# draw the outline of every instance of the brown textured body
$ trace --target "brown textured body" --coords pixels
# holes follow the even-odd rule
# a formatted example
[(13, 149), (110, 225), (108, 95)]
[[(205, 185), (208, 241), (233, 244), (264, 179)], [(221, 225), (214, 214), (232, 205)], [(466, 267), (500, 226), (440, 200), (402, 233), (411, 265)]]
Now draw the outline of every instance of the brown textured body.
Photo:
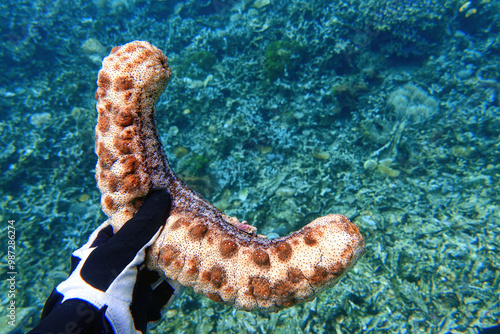
[(98, 122), (96, 129), (96, 151), (99, 159), (96, 168), (96, 178), (102, 194), (101, 204), (115, 230), (120, 228), (135, 213), (143, 198), (153, 189), (167, 188), (172, 197), (172, 209), (163, 231), (148, 253), (148, 266), (159, 271), (215, 301), (230, 304), (239, 309), (250, 310), (258, 308), (272, 311), (291, 306), (297, 303), (313, 299), (316, 294), (333, 285), (354, 265), (364, 252), (364, 239), (355, 225), (342, 215), (330, 215), (316, 219), (299, 231), (286, 237), (270, 240), (262, 236), (251, 233), (252, 229), (235, 218), (227, 216), (202, 198), (174, 174), (163, 151), (155, 125), (155, 106), (159, 96), (164, 90), (170, 77), (170, 70), (166, 58), (161, 51), (148, 43), (136, 41), (113, 49), (110, 55), (104, 59), (98, 80), (97, 100)]

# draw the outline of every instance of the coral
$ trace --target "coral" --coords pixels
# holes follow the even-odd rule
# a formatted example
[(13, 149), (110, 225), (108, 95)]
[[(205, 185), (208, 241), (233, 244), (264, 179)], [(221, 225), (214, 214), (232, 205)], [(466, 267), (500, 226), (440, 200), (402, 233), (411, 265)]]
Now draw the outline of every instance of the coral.
[(439, 46), (439, 42), (446, 36), (449, 22), (446, 15), (453, 12), (454, 3), (450, 1), (443, 2), (439, 1), (419, 0), (410, 2), (394, 0), (372, 1), (355, 1), (363, 15), (362, 20), (371, 44), (374, 48), (381, 49), (385, 54), (401, 57), (426, 57)]
[(130, 11), (134, 6), (136, 2), (136, 0), (93, 0), (93, 2), (99, 9), (103, 9), (107, 10), (110, 14), (118, 15), (124, 11)]
[(341, 113), (347, 114), (356, 109), (358, 105), (358, 100), (360, 96), (368, 90), (368, 86), (364, 82), (360, 81), (353, 81), (355, 80), (336, 85), (332, 89), (333, 94), (337, 99)]
[(212, 14), (220, 15), (224, 14), (231, 10), (231, 9), (235, 4), (238, 0), (205, 0), (203, 1), (196, 1), (195, 4), (196, 13), (199, 15), (214, 15)]
[(378, 162), (377, 171), (389, 177), (397, 177), (401, 174), (398, 170), (394, 169), (390, 166), (392, 162), (392, 159), (384, 159)]
[(292, 76), (295, 68), (297, 65), (294, 61), (294, 55), (301, 52), (301, 46), (295, 42), (281, 41), (273, 41), (266, 47), (264, 65), (264, 71), (266, 78), (272, 81), (276, 80), (276, 79), (285, 77), (287, 73)]
[(169, 278), (176, 280), (215, 301), (232, 305), (237, 309), (252, 310), (257, 308), (274, 311), (313, 299), (322, 291), (336, 284), (364, 253), (364, 239), (355, 225), (342, 215), (329, 215), (316, 219), (297, 232), (285, 237), (269, 240), (264, 236), (255, 234), (256, 228), (222, 213), (190, 188), (173, 173), (163, 151), (156, 128), (155, 115), (156, 102), (168, 83), (170, 72), (166, 58), (160, 50), (146, 42), (136, 41), (113, 49), (110, 55), (104, 59), (98, 78), (97, 100), (98, 122), (96, 129), (96, 152), (99, 158), (96, 168), (96, 178), (102, 194), (101, 202), (103, 210), (110, 217), (109, 222), (116, 231), (135, 213), (143, 198), (152, 189), (166, 188), (172, 196), (172, 208), (163, 231), (148, 253), (148, 267), (162, 272)]
[(216, 56), (212, 53), (206, 51), (200, 50), (186, 57), (184, 61), (183, 62), (184, 66), (187, 67), (192, 64), (196, 65), (196, 66), (204, 71), (208, 71), (212, 69), (212, 68), (215, 64), (217, 60)]
[(209, 163), (209, 159), (203, 155), (197, 155), (190, 158), (185, 162), (186, 168), (186, 173), (187, 173), (193, 176), (197, 176), (201, 174), (207, 167)]
[(438, 105), (435, 99), (429, 96), (425, 91), (411, 83), (408, 83), (394, 91), (388, 96), (388, 103), (393, 106), (396, 116), (399, 121), (407, 121), (414, 125), (423, 123), (434, 115), (438, 110)]

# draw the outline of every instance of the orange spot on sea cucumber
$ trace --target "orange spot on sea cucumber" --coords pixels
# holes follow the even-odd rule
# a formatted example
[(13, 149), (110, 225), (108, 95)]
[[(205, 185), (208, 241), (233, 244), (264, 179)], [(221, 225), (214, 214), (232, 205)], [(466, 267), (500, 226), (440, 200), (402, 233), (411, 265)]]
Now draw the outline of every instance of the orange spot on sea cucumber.
[(137, 169), (139, 164), (137, 160), (134, 156), (130, 155), (128, 155), (123, 158), (121, 162), (123, 166), (124, 172), (125, 174), (129, 174), (134, 173)]
[(115, 86), (118, 91), (121, 91), (128, 90), (134, 87), (133, 78), (129, 77), (118, 77), (115, 82)]
[(204, 295), (213, 301), (218, 303), (222, 303), (223, 301), (221, 297), (216, 293), (209, 292)]
[(276, 246), (275, 249), (278, 255), (277, 255), (279, 260), (283, 262), (284, 262), (288, 261), (291, 257), (293, 252), (292, 247), (285, 241), (281, 241), (283, 242), (279, 242)]
[(228, 239), (221, 241), (220, 247), (220, 251), (221, 255), (225, 258), (230, 258), (236, 254), (238, 250), (238, 245), (234, 242)]
[(309, 246), (313, 246), (317, 244), (317, 241), (314, 236), (312, 232), (307, 232), (304, 237), (304, 242)]
[(190, 232), (190, 235), (196, 240), (202, 239), (204, 237), (208, 230), (207, 226), (201, 223), (193, 227)]
[(269, 298), (271, 294), (271, 290), (269, 281), (267, 278), (259, 277), (254, 277), (250, 279), (250, 288), (252, 293), (256, 298), (265, 300), (269, 299)]
[(116, 124), (123, 127), (128, 126), (133, 124), (133, 121), (134, 117), (131, 111), (127, 109), (123, 110), (120, 110), (117, 114), (115, 118), (115, 120)]
[(177, 258), (180, 252), (179, 250), (172, 246), (168, 245), (163, 247), (160, 251), (160, 253), (159, 262), (163, 265), (167, 267), (171, 265), (173, 261)]
[(264, 251), (260, 249), (258, 249), (254, 251), (252, 255), (252, 259), (254, 263), (261, 267), (266, 267), (270, 266), (270, 262), (269, 255)]
[(328, 275), (328, 270), (325, 268), (321, 266), (316, 266), (314, 272), (313, 276), (309, 278), (309, 281), (313, 284), (318, 285), (322, 283), (327, 279)]
[(99, 115), (98, 117), (98, 121), (97, 128), (100, 132), (104, 133), (108, 131), (109, 130), (110, 122), (109, 117), (108, 117), (105, 115)]
[(225, 270), (219, 266), (216, 265), (211, 268), (210, 273), (210, 281), (215, 288), (219, 288), (223, 285), (225, 284)]
[(293, 283), (297, 283), (304, 279), (304, 277), (300, 269), (291, 267), (291, 268), (288, 269), (287, 274), (289, 280)]
[(114, 202), (112, 198), (106, 195), (103, 202), (105, 207), (108, 211), (115, 211), (116, 209), (115, 203)]
[(98, 80), (97, 85), (98, 83), (98, 87), (105, 91), (109, 89), (111, 82), (111, 81), (106, 73), (101, 70), (99, 73)]
[(114, 143), (116, 148), (123, 154), (129, 154), (133, 152), (132, 141), (131, 139), (126, 139), (122, 138), (119, 136), (118, 135), (115, 139)]
[(123, 180), (121, 184), (124, 191), (129, 192), (136, 190), (139, 188), (140, 184), (140, 178), (138, 175), (134, 174), (129, 174), (123, 178)]

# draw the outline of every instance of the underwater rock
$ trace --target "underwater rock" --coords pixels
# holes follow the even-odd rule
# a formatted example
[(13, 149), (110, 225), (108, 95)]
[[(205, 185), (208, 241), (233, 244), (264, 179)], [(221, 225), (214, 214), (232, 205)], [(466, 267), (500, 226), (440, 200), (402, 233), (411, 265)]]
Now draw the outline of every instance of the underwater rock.
[(280, 197), (289, 197), (293, 196), (296, 192), (293, 188), (286, 186), (283, 187), (281, 187), (276, 190), (275, 194)]
[(106, 48), (102, 45), (100, 41), (94, 38), (89, 38), (82, 44), (81, 48), (82, 52), (86, 55), (89, 60), (96, 64), (100, 64), (101, 63), (101, 59), (106, 55)]
[(462, 158), (466, 159), (470, 157), (475, 151), (475, 148), (473, 147), (468, 147), (456, 145), (457, 146), (453, 146), (451, 150), (452, 155), (458, 158)]
[(394, 178), (399, 176), (400, 175), (400, 171), (394, 169), (390, 166), (392, 162), (392, 159), (385, 159), (380, 161), (377, 167), (377, 171), (389, 177)]
[(312, 155), (313, 157), (319, 160), (326, 160), (330, 158), (330, 154), (328, 152), (320, 151), (316, 151), (312, 153)]
[(52, 120), (52, 118), (51, 114), (47, 112), (42, 112), (44, 113), (39, 113), (31, 115), (29, 120), (32, 125), (38, 128), (44, 127), (50, 124)]
[(365, 170), (375, 170), (377, 168), (378, 164), (379, 163), (375, 160), (373, 159), (369, 159), (364, 162), (363, 166)]
[(178, 158), (180, 158), (186, 155), (189, 151), (188, 149), (182, 146), (176, 146), (173, 151), (174, 155)]
[(258, 9), (262, 8), (270, 4), (272, 2), (269, 0), (256, 0), (253, 5), (253, 7), (257, 8)]

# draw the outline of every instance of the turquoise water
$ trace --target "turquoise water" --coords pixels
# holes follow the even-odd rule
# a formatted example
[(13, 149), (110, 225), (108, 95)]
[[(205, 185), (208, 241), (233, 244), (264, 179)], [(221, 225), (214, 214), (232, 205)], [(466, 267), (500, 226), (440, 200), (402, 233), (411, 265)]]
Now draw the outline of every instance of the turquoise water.
[[(35, 325), (50, 290), (67, 277), (70, 253), (84, 243), (91, 231), (107, 218), (101, 213), (94, 175), (94, 141), (96, 80), (101, 60), (114, 46), (145, 39), (166, 53), (173, 75), (158, 105), (158, 127), (172, 167), (186, 182), (227, 213), (258, 226), (260, 233), (286, 235), (325, 213), (341, 213), (353, 219), (366, 239), (367, 250), (357, 266), (337, 285), (311, 302), (273, 314), (241, 312), (215, 303), (188, 290), (166, 312), (161, 323), (151, 325), (150, 333), (283, 333), (476, 333), (478, 329), (494, 325), (499, 320), (500, 174), (500, 5), (499, 1), (288, 1), (266, 0), (232, 1), (138, 1), (129, 0), (61, 1), (32, 1), (0, 2), (1, 26), (0, 142), (1, 257), (1, 333), (22, 333)], [(15, 228), (15, 326), (8, 325), (9, 288), (8, 244), (11, 227)]]

